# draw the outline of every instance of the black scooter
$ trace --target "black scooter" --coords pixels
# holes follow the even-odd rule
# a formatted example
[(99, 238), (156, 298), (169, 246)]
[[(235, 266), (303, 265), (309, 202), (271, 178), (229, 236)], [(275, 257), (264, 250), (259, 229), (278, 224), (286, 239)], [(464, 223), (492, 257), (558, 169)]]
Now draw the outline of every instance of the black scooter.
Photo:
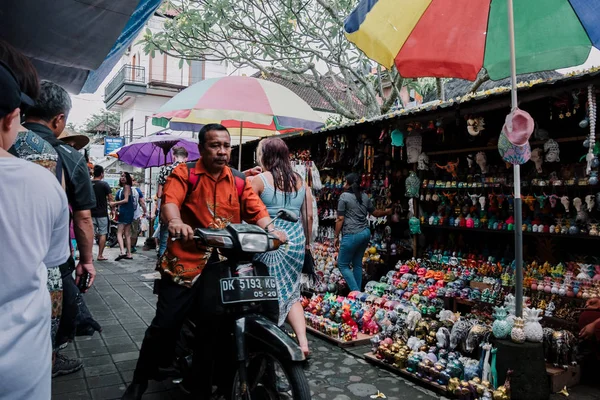
[[(254, 255), (275, 250), (284, 245), (278, 238), (256, 225), (232, 224), (221, 230), (199, 228), (194, 230), (194, 238), (199, 245), (217, 248), (227, 261), (218, 264), (204, 285), (212, 285), (205, 296), (210, 296), (224, 319), (220, 333), (226, 343), (220, 347), (224, 352), (219, 354), (218, 381), (211, 384), (218, 386), (219, 394), (228, 399), (283, 399), (306, 400), (311, 398), (309, 386), (303, 370), (304, 355), (297, 343), (276, 324), (278, 295), (275, 278), (270, 276), (266, 265), (252, 260)], [(175, 381), (181, 383), (183, 389), (199, 378), (192, 375), (193, 356), (188, 352), (178, 357), (181, 379)], [(276, 218), (296, 223), (298, 217), (291, 212), (280, 210)], [(185, 325), (193, 332), (193, 322), (189, 319)], [(187, 349), (192, 346), (180, 346)]]

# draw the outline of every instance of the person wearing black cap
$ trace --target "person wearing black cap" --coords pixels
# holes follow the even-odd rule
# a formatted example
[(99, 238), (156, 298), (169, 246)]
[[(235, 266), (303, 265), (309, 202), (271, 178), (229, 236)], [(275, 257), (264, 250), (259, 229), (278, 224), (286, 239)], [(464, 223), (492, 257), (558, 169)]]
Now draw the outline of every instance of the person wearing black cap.
[(58, 265), (64, 263), (71, 255), (65, 238), (69, 230), (69, 220), (67, 198), (57, 179), (46, 169), (33, 163), (15, 157), (7, 151), (12, 145), (20, 129), (20, 115), (25, 106), (33, 106), (33, 101), (20, 90), (22, 86), (16, 76), (4, 62), (0, 60), (0, 208), (5, 211), (0, 214), (0, 241), (2, 245), (2, 256), (0, 260), (0, 324), (3, 332), (0, 336), (0, 375), (2, 379), (0, 386), (0, 399), (51, 399), (51, 380), (52, 348), (50, 332), (51, 301), (46, 284), (48, 274), (46, 265)]

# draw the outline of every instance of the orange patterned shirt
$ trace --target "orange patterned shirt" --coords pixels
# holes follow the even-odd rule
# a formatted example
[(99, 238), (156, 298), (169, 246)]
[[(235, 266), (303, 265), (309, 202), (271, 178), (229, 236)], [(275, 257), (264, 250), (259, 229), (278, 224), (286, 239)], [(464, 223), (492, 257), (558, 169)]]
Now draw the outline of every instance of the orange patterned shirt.
[[(255, 224), (259, 220), (269, 215), (263, 203), (247, 181), (241, 197), (239, 198), (233, 174), (230, 168), (226, 166), (220, 177), (216, 180), (208, 173), (200, 160), (195, 164), (195, 172), (198, 176), (197, 187), (188, 196), (189, 172), (186, 164), (181, 164), (174, 169), (167, 179), (164, 188), (164, 204), (174, 203), (180, 210), (182, 221), (193, 228), (213, 228), (220, 229), (231, 223), (241, 223), (240, 217), (248, 223)], [(168, 240), (167, 249), (160, 261), (158, 268), (162, 275), (170, 276), (174, 282), (188, 287), (192, 285), (195, 279), (202, 271), (212, 253), (212, 249), (197, 245), (194, 241), (183, 242), (179, 240), (175, 241)], [(240, 198), (242, 203), (242, 211), (240, 214)]]

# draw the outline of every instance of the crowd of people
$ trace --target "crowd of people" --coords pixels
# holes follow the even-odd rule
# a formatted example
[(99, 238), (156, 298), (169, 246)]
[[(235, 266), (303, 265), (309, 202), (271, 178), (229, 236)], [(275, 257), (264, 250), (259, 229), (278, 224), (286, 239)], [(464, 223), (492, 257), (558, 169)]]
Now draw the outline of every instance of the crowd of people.
[[(115, 260), (131, 259), (147, 211), (143, 194), (130, 174), (123, 171), (119, 183), (121, 188), (114, 197), (101, 166), (90, 166), (79, 150), (81, 143), (71, 135), (64, 133), (71, 106), (70, 96), (63, 88), (51, 82), (39, 80), (35, 69), (28, 59), (6, 43), (0, 41), (0, 181), (4, 190), (0, 190), (0, 206), (11, 213), (0, 213), (0, 235), (6, 249), (0, 262), (0, 322), (4, 332), (0, 337), (0, 399), (51, 399), (51, 377), (74, 372), (82, 367), (82, 361), (68, 358), (59, 353), (79, 334), (91, 334), (102, 329), (91, 317), (81, 296), (93, 285), (96, 274), (92, 250), (94, 238), (98, 238), (97, 262), (106, 261), (105, 250), (111, 215), (118, 210), (118, 240), (121, 254)], [(279, 139), (269, 139), (260, 144), (259, 159), (261, 166), (245, 172), (242, 191), (235, 186), (240, 173), (228, 167), (231, 151), (231, 139), (226, 127), (209, 123), (199, 134), (200, 160), (187, 164), (187, 152), (182, 148), (174, 149), (174, 163), (161, 171), (159, 182), (156, 238), (159, 257), (157, 268), (161, 274), (156, 315), (146, 333), (133, 379), (123, 399), (140, 399), (149, 379), (160, 378), (159, 370), (172, 363), (177, 337), (190, 306), (197, 301), (219, 256), (194, 245), (192, 227), (223, 228), (226, 224), (245, 222), (265, 228), (284, 241), (291, 239), (287, 248), (260, 257), (276, 278), (281, 295), (279, 323), (288, 320), (296, 332), (303, 351), (308, 355), (309, 351), (299, 298), (299, 287), (305, 249), (312, 234), (303, 227), (312, 227), (312, 208), (301, 210), (303, 205), (311, 202), (310, 192), (300, 176), (292, 172), (287, 146)], [(303, 221), (292, 223), (278, 220), (271, 224), (273, 216), (281, 207), (303, 215)], [(203, 381), (212, 377), (212, 363), (198, 362), (193, 364)], [(212, 340), (212, 328), (200, 323), (197, 334), (198, 342)], [(211, 387), (198, 382), (196, 393)], [(197, 181), (192, 185), (189, 175), (196, 175)], [(168, 236), (181, 237), (178, 241), (167, 240)], [(215, 296), (201, 296), (213, 302)]]

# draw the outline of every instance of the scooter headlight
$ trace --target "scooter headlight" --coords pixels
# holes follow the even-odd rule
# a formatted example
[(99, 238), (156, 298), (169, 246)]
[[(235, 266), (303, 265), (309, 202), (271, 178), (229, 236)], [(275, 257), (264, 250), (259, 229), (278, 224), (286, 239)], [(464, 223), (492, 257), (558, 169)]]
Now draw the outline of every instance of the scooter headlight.
[(259, 234), (248, 233), (246, 234), (239, 234), (238, 238), (239, 238), (242, 251), (247, 252), (254, 253), (258, 253), (265, 252), (269, 250), (269, 243), (267, 235)]

